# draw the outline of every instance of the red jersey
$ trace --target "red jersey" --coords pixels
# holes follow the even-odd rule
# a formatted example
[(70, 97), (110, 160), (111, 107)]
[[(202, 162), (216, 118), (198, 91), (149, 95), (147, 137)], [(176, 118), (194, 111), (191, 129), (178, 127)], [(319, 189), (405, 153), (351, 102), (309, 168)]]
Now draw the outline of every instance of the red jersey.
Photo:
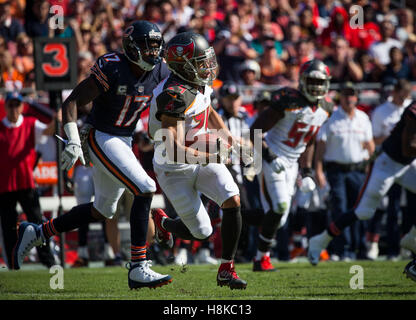
[(33, 117), (23, 117), (23, 123), (18, 127), (6, 127), (1, 120), (0, 125), (0, 193), (9, 192), (26, 189), (34, 188), (33, 169), (36, 160), (35, 141), (35, 123), (37, 119)]

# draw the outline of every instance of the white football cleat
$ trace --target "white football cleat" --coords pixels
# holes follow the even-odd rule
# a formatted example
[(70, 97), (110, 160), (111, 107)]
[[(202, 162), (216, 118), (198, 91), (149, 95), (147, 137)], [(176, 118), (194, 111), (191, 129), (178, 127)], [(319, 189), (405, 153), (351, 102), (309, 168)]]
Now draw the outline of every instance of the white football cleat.
[(132, 265), (130, 263), (126, 264), (127, 269), (129, 270), (128, 275), (128, 284), (130, 289), (136, 289), (144, 287), (155, 288), (160, 287), (169, 283), (172, 282), (172, 277), (169, 275), (163, 275), (156, 272), (149, 268), (152, 267), (151, 260), (145, 260)]
[(309, 262), (314, 266), (318, 264), (322, 250), (326, 249), (329, 243), (332, 239), (332, 238), (328, 233), (326, 230), (320, 234), (313, 237), (309, 240), (308, 257)]
[(45, 244), (41, 236), (41, 229), (38, 225), (33, 223), (23, 222), (19, 227), (18, 237), (16, 245), (13, 251), (12, 269), (19, 270), (22, 264), (24, 259), (33, 247), (38, 246)]
[(180, 248), (176, 256), (175, 257), (175, 264), (180, 265), (186, 265), (188, 261), (188, 256), (187, 249), (183, 248)]
[(401, 249), (402, 248), (409, 250), (413, 253), (416, 254), (416, 228), (414, 225), (411, 230), (406, 234), (403, 237), (400, 242)]
[(379, 253), (379, 249), (378, 242), (369, 242), (368, 245), (367, 257), (371, 260), (376, 260), (378, 257)]
[(212, 257), (211, 258), (210, 251), (208, 248), (201, 248), (195, 258), (200, 264), (207, 264), (216, 265), (218, 264), (218, 260)]

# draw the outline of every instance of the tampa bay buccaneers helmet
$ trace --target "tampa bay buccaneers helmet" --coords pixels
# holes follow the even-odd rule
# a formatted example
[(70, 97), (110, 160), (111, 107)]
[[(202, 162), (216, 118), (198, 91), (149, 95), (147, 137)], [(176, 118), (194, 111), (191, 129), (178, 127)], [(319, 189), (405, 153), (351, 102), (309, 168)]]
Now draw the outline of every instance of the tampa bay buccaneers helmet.
[(309, 101), (314, 102), (323, 98), (328, 93), (331, 79), (329, 68), (320, 60), (315, 59), (306, 62), (300, 67), (299, 84), (299, 88), (302, 93)]
[(150, 71), (154, 68), (156, 64), (160, 63), (161, 59), (160, 55), (163, 47), (163, 37), (158, 27), (153, 23), (146, 21), (135, 21), (124, 31), (122, 43), (125, 54), (129, 61), (137, 65), (145, 71)]
[(203, 36), (194, 32), (184, 32), (176, 35), (169, 41), (166, 47), (166, 53), (165, 57), (168, 67), (174, 74), (187, 82), (201, 86), (209, 84), (216, 78), (218, 66), (214, 49), (211, 47)]

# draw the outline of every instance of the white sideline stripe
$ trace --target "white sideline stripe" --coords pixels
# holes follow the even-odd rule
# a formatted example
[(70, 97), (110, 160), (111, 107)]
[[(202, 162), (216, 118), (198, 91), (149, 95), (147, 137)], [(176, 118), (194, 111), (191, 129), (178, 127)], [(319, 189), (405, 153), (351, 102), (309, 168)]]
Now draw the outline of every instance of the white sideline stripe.
[[(56, 196), (49, 197), (40, 197), (40, 204), (42, 211), (57, 211), (59, 204), (59, 198)], [(73, 207), (77, 205), (76, 198), (73, 196), (61, 196), (63, 211), (69, 211)], [(152, 205), (151, 203), (151, 208), (165, 208), (165, 202), (163, 196), (159, 194), (153, 196)], [(91, 230), (101, 230), (101, 223), (93, 223), (89, 225)], [(119, 229), (129, 229), (129, 222), (119, 222)], [(19, 203), (16, 208), (19, 214), (23, 212)]]

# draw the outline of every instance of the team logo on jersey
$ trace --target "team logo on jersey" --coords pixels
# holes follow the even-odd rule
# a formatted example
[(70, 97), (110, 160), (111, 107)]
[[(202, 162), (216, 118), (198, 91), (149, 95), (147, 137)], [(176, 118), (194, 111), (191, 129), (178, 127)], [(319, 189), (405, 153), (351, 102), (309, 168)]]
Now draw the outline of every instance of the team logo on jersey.
[(117, 91), (117, 95), (126, 95), (127, 93), (127, 85), (119, 85)]

